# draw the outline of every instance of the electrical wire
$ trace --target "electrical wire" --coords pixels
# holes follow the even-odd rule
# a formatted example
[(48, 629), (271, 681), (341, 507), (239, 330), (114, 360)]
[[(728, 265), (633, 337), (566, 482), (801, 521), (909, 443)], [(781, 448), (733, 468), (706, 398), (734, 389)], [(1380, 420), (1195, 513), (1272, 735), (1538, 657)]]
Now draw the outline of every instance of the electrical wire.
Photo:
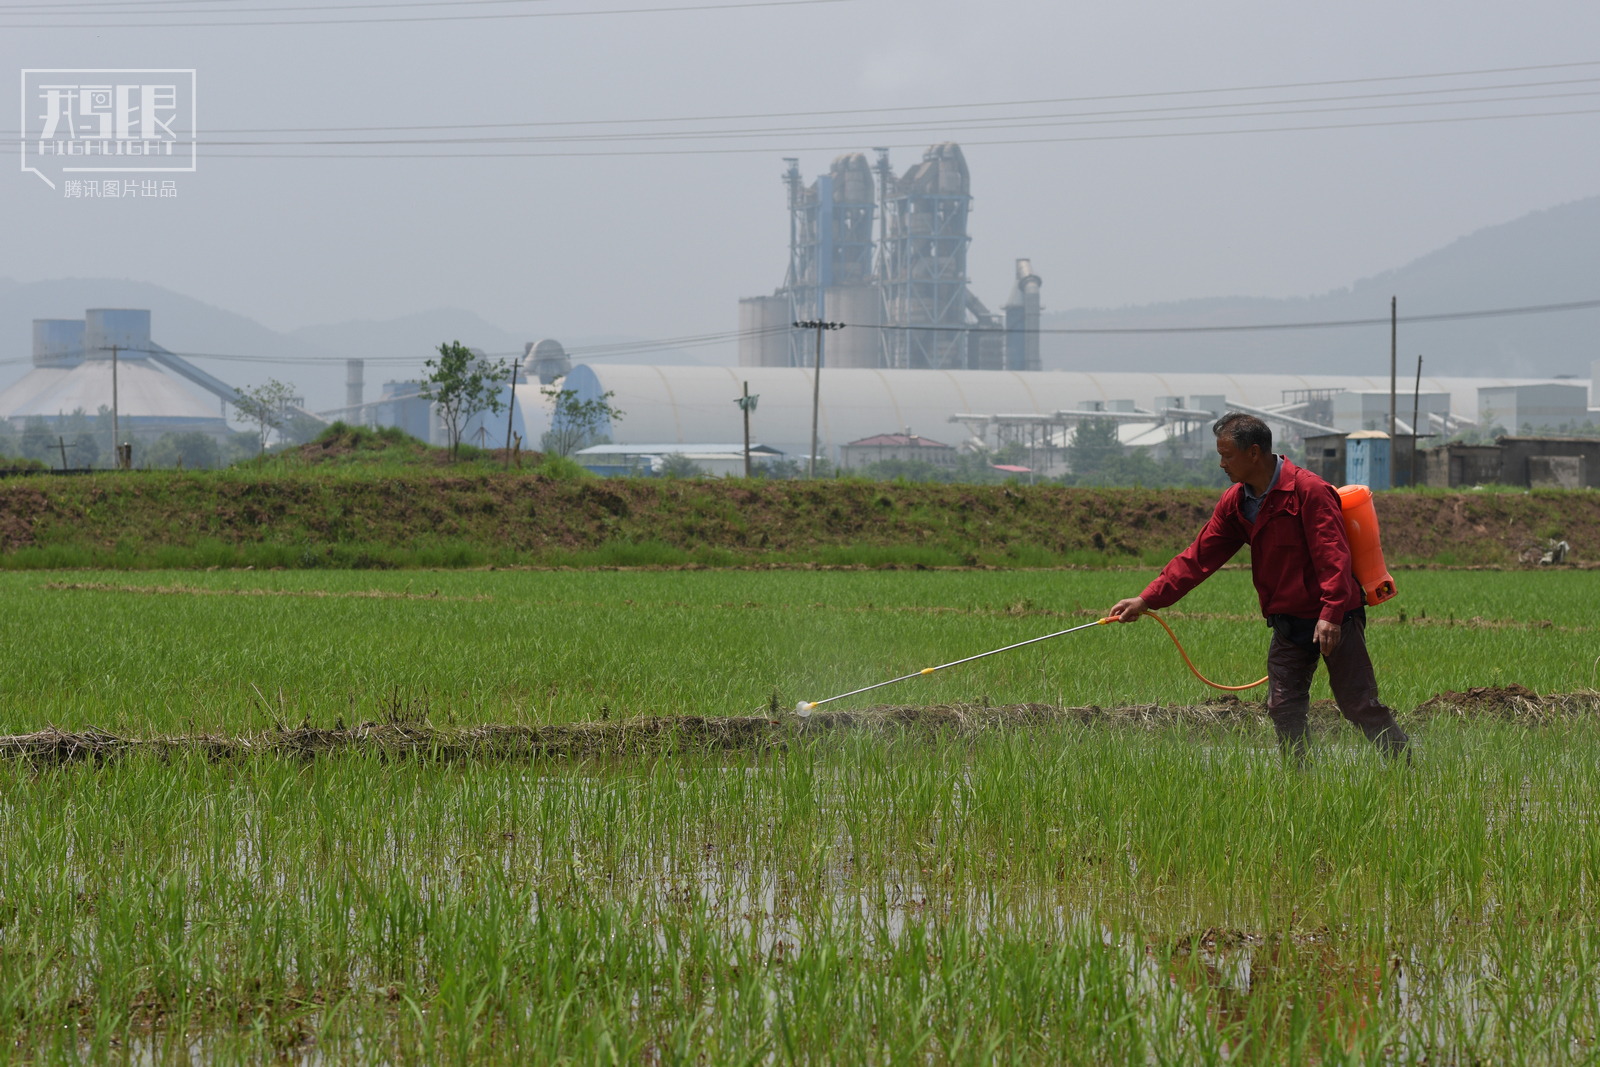
[(1034, 106), (1285, 90), (1503, 74), (1600, 66), (1600, 60), (1515, 67), (1272, 84), (1012, 100), (884, 107), (639, 118), (582, 120), (554, 120), (506, 123), (411, 125), (355, 127), (262, 128), (219, 129), (218, 133), (309, 133), (376, 132), (439, 129), (463, 129), (723, 121), (931, 111)]
[[(794, 328), (788, 324), (752, 330), (738, 330), (566, 348), (568, 358), (595, 359), (724, 344), (740, 339), (787, 335)], [(1108, 328), (1042, 328), (1007, 332), (1046, 334), (1180, 334), (1314, 329), (1390, 325), (1390, 317), (1251, 324)], [(1403, 324), (1417, 324), (1600, 309), (1600, 299), (1571, 302), (1402, 316), (1393, 321)], [(341, 357), (290, 357), (171, 351), (171, 355), (192, 359), (274, 364), (328, 366)], [(974, 330), (971, 325), (945, 326), (846, 324), (848, 328), (863, 329), (957, 333)], [(370, 357), (364, 361), (375, 364), (416, 365), (417, 357)], [(31, 357), (0, 360), (0, 365), (17, 365), (31, 362)], [(491, 357), (521, 356), (515, 352), (484, 353)], [(82, 355), (77, 351), (62, 354)]]
[(252, 28), (282, 26), (366, 25), (408, 23), (427, 23), (668, 13), (792, 7), (850, 3), (855, 0), (737, 0), (728, 3), (558, 11), (481, 13), (477, 14), (397, 16), (355, 18), (272, 20), (243, 20), (200, 22), (102, 23), (96, 22), (3, 24), (0, 29), (158, 29), (181, 28)]
[[(792, 327), (785, 325), (750, 331), (733, 331), (637, 341), (574, 347), (565, 350), (567, 356), (586, 360), (727, 344), (742, 337), (757, 338), (791, 332)], [(163, 349), (164, 353), (186, 359), (216, 360), (226, 362), (313, 366), (331, 366), (344, 356), (268, 356), (224, 353), (172, 351)], [(387, 357), (365, 357), (363, 362), (378, 365), (416, 366), (422, 357), (391, 356)], [(0, 360), (0, 366), (22, 365), (33, 362), (31, 356)], [(524, 352), (484, 352), (490, 358), (522, 358)], [(59, 356), (84, 356), (82, 349), (60, 351)], [(147, 350), (124, 349), (123, 351), (153, 351)]]
[[(1423, 119), (1260, 127), (1228, 130), (1180, 131), (1060, 137), (964, 140), (963, 146), (1002, 146), (1154, 140), (1294, 132), (1309, 132), (1450, 124), (1472, 122), (1600, 114), (1600, 108), (1579, 109)], [(402, 152), (370, 153), (238, 153), (208, 152), (207, 159), (274, 159), (427, 160), (639, 157), (768, 154), (776, 150), (770, 147), (742, 148), (658, 149), (631, 149), (608, 151), (406, 153)], [(842, 143), (785, 148), (790, 151), (852, 151), (860, 146)], [(885, 147), (913, 149), (926, 146), (924, 141), (896, 143)]]
[[(0, 16), (12, 14), (24, 17), (31, 15), (63, 15), (71, 17), (94, 17), (110, 15), (117, 17), (152, 16), (159, 17), (187, 14), (173, 8), (198, 4), (238, 4), (245, 0), (79, 0), (46, 4), (0, 4)], [(303, 11), (357, 10), (388, 10), (418, 8), (457, 8), (551, 3), (556, 0), (389, 0), (376, 3), (331, 3), (312, 5), (285, 5), (262, 7), (234, 7), (203, 12), (208, 15), (230, 15), (254, 13), (289, 13)], [(140, 7), (150, 9), (143, 11), (123, 11), (118, 9)], [(72, 10), (85, 8), (106, 9), (111, 10)]]
[[(349, 133), (378, 132), (399, 133), (441, 130), (542, 129), (716, 122), (1025, 107), (1072, 103), (1096, 103), (1253, 92), (1291, 88), (1337, 86), (1600, 66), (1600, 60), (1531, 67), (1284, 84), (1052, 98), (894, 107), (714, 115), (486, 123), (324, 127), (223, 128), (211, 131), (212, 135)], [(1256, 107), (1476, 93), (1594, 83), (1595, 78), (1567, 78), (1324, 96), (1306, 96), (1277, 99), (1055, 113), (988, 116), (979, 120), (934, 118), (871, 123), (836, 123), (805, 126), (785, 125), (742, 129), (669, 131), (658, 135), (641, 131), (622, 133), (614, 137), (648, 139), (693, 136), (721, 136), (866, 133), (876, 130), (914, 131), (941, 128), (969, 128), (967, 124), (1083, 118)], [(326, 141), (330, 144), (392, 144), (407, 141)], [(1466, 103), (1471, 101), (1422, 101), (1417, 106)], [(254, 142), (207, 141), (211, 146)], [(571, 140), (608, 135), (581, 134)], [(299, 142), (262, 142), (269, 144), (293, 144)], [(1476, 102), (1496, 102), (1480, 96)], [(16, 136), (13, 129), (3, 135)]]
[[(1582, 301), (1514, 307), (1392, 317), (1250, 324), (1173, 326), (1169, 327), (1042, 328), (1017, 332), (1062, 335), (1187, 334), (1231, 332), (1261, 332), (1354, 327), (1399, 324), (1416, 324), (1552, 313), (1600, 308), (1600, 298)], [(859, 329), (954, 333), (972, 330), (972, 326), (846, 324)]]
[[(1295, 83), (903, 107), (665, 117), (442, 125), (219, 129), (200, 142), (212, 159), (387, 159), (603, 158), (613, 156), (724, 155), (783, 150), (848, 150), (854, 145), (816, 143), (819, 138), (883, 138), (884, 134), (948, 136), (955, 133), (1045, 130), (1069, 127), (1164, 125), (1401, 110), (1452, 108), (1591, 97), (1600, 90), (1578, 88), (1568, 92), (1517, 93), (1512, 90), (1585, 86), (1600, 80), (1593, 77), (1554, 78), (1342, 94), (1037, 113), (920, 117), (931, 112), (1011, 109), (1063, 103), (1147, 101), (1316, 87), (1371, 85), (1537, 71), (1576, 70), (1600, 66), (1600, 60), (1515, 67)], [(1600, 107), (1400, 118), (1387, 120), (1102, 133), (1061, 136), (966, 139), (966, 145), (1014, 145), (1223, 136), (1576, 116), (1600, 113)], [(709, 123), (779, 118), (823, 118), (848, 115), (909, 116), (878, 121), (697, 128)], [(351, 138), (287, 138), (275, 135), (330, 133), (423, 133), (433, 130), (470, 131), (527, 130), (540, 132), (463, 136)], [(539, 151), (464, 151), (460, 149), (524, 145), (545, 147)], [(741, 147), (738, 142), (784, 140), (778, 147)], [(884, 147), (915, 148), (922, 144), (920, 139)], [(358, 151), (396, 148), (435, 149), (430, 151)], [(619, 126), (655, 128), (607, 130)], [(588, 146), (627, 146), (596, 150)], [(239, 139), (252, 133), (264, 139)]]
[[(340, 145), (510, 144), (640, 140), (644, 141), (785, 136), (852, 135), (868, 136), (882, 132), (919, 132), (1000, 129), (1124, 122), (1189, 121), (1400, 108), (1459, 106), (1595, 95), (1595, 90), (1449, 100), (1418, 100), (1380, 105), (1354, 104), (1345, 107), (1280, 110), (1290, 104), (1338, 103), (1596, 84), (1600, 76), (1434, 89), (1154, 107), (942, 119), (899, 120), (894, 122), (598, 133), (466, 137), (247, 141), (199, 138), (199, 143), (210, 147)], [(442, 129), (471, 130), (505, 128), (593, 126), (660, 122), (668, 120), (566, 120), (557, 122), (468, 124), (460, 126), (431, 125), (400, 127), (215, 130), (211, 135), (361, 132), (406, 132)], [(1238, 112), (1239, 107), (1280, 107), (1278, 111)], [(711, 122), (715, 119), (702, 119), (684, 122)], [(15, 136), (18, 131), (4, 131), (5, 135)]]
[[(961, 119), (957, 121), (924, 120), (844, 126), (771, 127), (573, 134), (302, 140), (232, 140), (199, 138), (199, 144), (208, 147), (334, 147), (430, 145), (554, 144), (639, 141), (643, 142), (767, 138), (783, 136), (871, 136), (881, 133), (948, 133), (981, 130), (1029, 129), (1075, 126), (1198, 121), (1423, 108), (1454, 107), (1598, 96), (1598, 89), (1452, 100), (1418, 100), (1377, 104), (1345, 104), (1336, 107), (1283, 109), (1284, 105), (1300, 103), (1338, 103), (1342, 101), (1386, 99), (1453, 92), (1483, 92), (1508, 88), (1568, 86), (1600, 82), (1599, 77), (1528, 83), (1518, 86), (1493, 86), (1293, 99), (1280, 101), (1237, 103)], [(1270, 105), (1277, 110), (1222, 112), (1218, 110)]]

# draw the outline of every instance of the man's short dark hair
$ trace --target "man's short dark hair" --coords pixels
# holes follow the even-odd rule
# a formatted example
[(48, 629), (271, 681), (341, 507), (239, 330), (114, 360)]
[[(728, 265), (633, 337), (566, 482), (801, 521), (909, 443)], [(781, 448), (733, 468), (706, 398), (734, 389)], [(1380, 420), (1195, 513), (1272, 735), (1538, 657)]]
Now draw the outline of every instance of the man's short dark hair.
[(1213, 424), (1212, 431), (1215, 437), (1228, 437), (1239, 452), (1247, 452), (1251, 446), (1259, 446), (1264, 454), (1270, 454), (1272, 449), (1272, 434), (1265, 422), (1254, 416), (1240, 412), (1230, 412), (1225, 414)]

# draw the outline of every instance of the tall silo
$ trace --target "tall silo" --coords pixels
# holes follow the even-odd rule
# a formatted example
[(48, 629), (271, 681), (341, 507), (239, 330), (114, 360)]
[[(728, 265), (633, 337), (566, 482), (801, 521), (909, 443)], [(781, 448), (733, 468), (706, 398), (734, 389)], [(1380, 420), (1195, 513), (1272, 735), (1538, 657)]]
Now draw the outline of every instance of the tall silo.
[(148, 358), (151, 351), (150, 311), (142, 309), (89, 309), (86, 313), (85, 336), (85, 358), (111, 360), (115, 348), (120, 358)]
[(364, 359), (346, 359), (347, 373), (346, 382), (345, 414), (351, 422), (360, 422), (363, 418), (362, 406), (364, 402)]
[(806, 186), (795, 159), (787, 159), (784, 175), (790, 216), (790, 260), (784, 283), (772, 296), (742, 298), (739, 307), (739, 362), (741, 366), (811, 366), (815, 360), (815, 335), (792, 327), (793, 322), (822, 318), (859, 327), (830, 335), (825, 341), (825, 365), (878, 367), (879, 342), (872, 327), (878, 322), (879, 306), (874, 269), (874, 218), (877, 208), (872, 170), (863, 154), (851, 153), (835, 158), (828, 172)]
[(740, 298), (739, 306), (738, 362), (740, 366), (758, 366), (781, 367), (791, 365), (789, 349), (792, 330), (788, 297), (782, 294)]
[(835, 158), (830, 170), (833, 197), (830, 283), (825, 290), (823, 319), (845, 323), (847, 328), (825, 337), (825, 367), (879, 367), (881, 345), (878, 334), (880, 299), (874, 279), (874, 237), (875, 191), (872, 173), (864, 154), (852, 153)]
[(1006, 322), (1006, 370), (1042, 370), (1039, 344), (1041, 279), (1034, 273), (1029, 259), (1017, 259), (1016, 264), (1016, 280), (1011, 294), (1003, 308)]
[(33, 324), (33, 345), (32, 362), (35, 367), (72, 367), (83, 361), (84, 355), (86, 320), (34, 319)]
[(922, 160), (898, 179), (889, 180), (884, 196), (884, 246), (881, 261), (882, 324), (886, 325), (884, 351), (886, 365), (909, 369), (953, 369), (967, 366), (967, 222), (971, 201), (969, 172), (960, 146), (949, 142), (929, 147)]

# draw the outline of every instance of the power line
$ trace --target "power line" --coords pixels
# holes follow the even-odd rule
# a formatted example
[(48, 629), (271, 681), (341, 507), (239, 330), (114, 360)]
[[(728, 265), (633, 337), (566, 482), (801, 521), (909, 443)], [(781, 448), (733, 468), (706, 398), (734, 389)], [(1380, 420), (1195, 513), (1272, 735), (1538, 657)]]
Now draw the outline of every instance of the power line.
[[(750, 118), (888, 114), (1026, 106), (1067, 101), (1125, 101), (1198, 96), (1312, 86), (1346, 86), (1533, 71), (1600, 67), (1600, 60), (1569, 63), (1294, 83), (1055, 98), (1021, 101), (714, 116), (469, 124), (458, 128), (434, 125), (217, 131), (221, 133), (420, 132), (431, 130), (562, 129), (590, 127), (586, 132), (490, 137), (232, 141), (204, 141), (209, 158), (360, 159), (466, 159), (749, 154), (777, 149), (734, 146), (676, 147), (684, 142), (784, 138), (783, 150), (841, 150), (851, 145), (811, 143), (796, 147), (793, 138), (843, 137), (984, 130), (990, 131), (1253, 119), (1283, 116), (1494, 104), (1592, 96), (1596, 91), (1443, 99), (1437, 97), (1592, 84), (1597, 78), (1565, 78), (1263, 100), (1161, 105), (1153, 107), (942, 118), (906, 118), (880, 122), (708, 129), (627, 130), (611, 133), (593, 127), (717, 122)], [(1155, 139), (1489, 121), (1593, 114), (1595, 109), (1552, 110), (1411, 118), (1394, 120), (1117, 133), (1067, 137), (999, 138), (965, 142), (970, 145), (1009, 145)], [(347, 148), (412, 146), (442, 148), (523, 145), (574, 146), (554, 151), (285, 152), (279, 151), (209, 151), (214, 148)], [(596, 143), (641, 145), (620, 150), (589, 150), (585, 146)], [(1285, 104), (1339, 104), (1335, 107), (1288, 109)], [(1355, 104), (1375, 100), (1405, 101), (1385, 104)], [(908, 141), (891, 147), (918, 147)]]
[[(1312, 132), (1453, 124), (1537, 118), (1579, 116), (1600, 113), (1600, 107), (1495, 114), (1356, 122), (1253, 127), (1235, 129), (1193, 130), (1052, 137), (963, 140), (963, 147), (1132, 141), (1295, 132)], [(207, 159), (267, 159), (430, 160), (560, 158), (585, 158), (769, 154), (779, 149), (764, 147), (625, 149), (614, 151), (581, 150), (518, 152), (327, 152), (208, 152)], [(786, 146), (791, 151), (850, 151), (860, 145), (839, 143)], [(900, 148), (925, 147), (926, 140), (896, 142), (883, 147)]]
[[(211, 131), (217, 134), (407, 132), (442, 129), (457, 130), (565, 127), (735, 121), (763, 119), (797, 118), (1035, 106), (1208, 95), (1446, 78), (1600, 66), (1599, 60), (1533, 66), (1294, 83), (1015, 100), (887, 107), (685, 116), (551, 120), (528, 122), (472, 123), (329, 127), (222, 128)], [(1586, 83), (1595, 79), (1583, 78), (1403, 91), (1335, 97), (1313, 97), (1275, 101), (1279, 104), (1347, 99), (1374, 99), (1395, 96), (1469, 92)], [(1244, 101), (1196, 107), (1242, 107), (1275, 102)], [(823, 129), (872, 129), (875, 124), (832, 126)]]
[[(1234, 103), (1136, 109), (965, 118), (940, 124), (935, 119), (848, 126), (773, 127), (724, 130), (706, 129), (499, 136), (374, 139), (240, 141), (200, 138), (199, 143), (209, 149), (220, 147), (361, 147), (420, 146), (441, 147), (536, 144), (639, 143), (768, 139), (780, 136), (860, 135), (878, 138), (883, 132), (948, 134), (960, 131), (1022, 129), (1221, 120), (1313, 114), (1448, 107), (1599, 96), (1600, 89), (1451, 100), (1420, 100), (1383, 104), (1343, 104), (1330, 108), (1285, 109), (1285, 105), (1299, 103), (1331, 103), (1513, 88), (1594, 85), (1600, 77), (1526, 83), (1519, 86), (1484, 86), (1333, 97), (1314, 97), (1252, 103)], [(1239, 111), (1235, 109), (1253, 106), (1277, 109), (1261, 111)], [(4, 131), (4, 135), (15, 136), (17, 131)], [(265, 153), (248, 153), (269, 159)], [(242, 158), (244, 152), (226, 158)]]
[[(170, 8), (200, 4), (238, 4), (245, 0), (66, 0), (47, 4), (33, 3), (0, 3), (0, 14), (33, 15), (59, 15), (93, 17), (108, 15), (127, 17), (142, 15), (165, 16), (186, 14)], [(350, 10), (385, 10), (430, 7), (460, 7), (547, 3), (555, 0), (387, 0), (387, 2), (356, 4), (332, 4), (235, 8), (209, 11), (204, 14), (225, 15), (248, 13), (286, 13), (300, 11)], [(150, 10), (127, 12), (115, 9), (141, 7)], [(70, 9), (113, 9), (76, 11)]]
[[(1288, 331), (1390, 325), (1390, 316), (1368, 318), (1270, 323), (1152, 327), (1104, 327), (1040, 328), (1034, 331), (994, 331), (1063, 335), (1145, 335)], [(566, 350), (568, 356), (589, 359), (728, 343), (739, 338), (754, 338), (789, 333), (793, 326), (785, 325), (754, 330), (738, 330), (570, 348)], [(1600, 309), (1600, 299), (1404, 316), (1394, 320), (1402, 324), (1420, 324)], [(169, 352), (183, 358), (288, 365), (335, 366), (347, 357), (291, 357), (189, 352)], [(867, 329), (956, 333), (974, 330), (973, 326), (846, 324), (850, 329)], [(372, 364), (416, 365), (422, 357), (371, 357), (363, 361)], [(0, 365), (17, 365), (31, 362), (30, 358), (0, 360)], [(484, 353), (490, 357), (517, 356), (521, 353)]]
[[(1297, 89), (1486, 75), (1600, 66), (1600, 60), (1520, 67), (1275, 84), (1017, 100), (886, 107), (666, 117), (552, 120), (529, 122), (332, 127), (219, 129), (212, 132), (232, 134), (398, 132), (438, 129), (472, 129), (586, 126), (731, 121), (768, 119), (1036, 106)], [(1483, 87), (1463, 87), (1416, 91), (1425, 93), (1464, 92), (1479, 89), (1517, 88), (1583, 82), (1591, 79), (1558, 80)], [(1369, 96), (1405, 95), (1399, 92)], [(1245, 103), (1218, 106), (1249, 106)]]
[[(1600, 95), (1599, 89), (1568, 92), (1378, 104), (1349, 104), (1338, 107), (1216, 113), (1214, 109), (1253, 106), (1281, 107), (1290, 103), (1333, 102), (1341, 98), (1277, 101), (1260, 104), (1201, 105), (1183, 109), (1167, 108), (992, 117), (939, 123), (932, 120), (859, 126), (742, 129), (481, 137), (267, 141), (199, 140), (203, 146), (232, 147), (324, 146), (473, 145), (549, 143), (741, 139), (758, 137), (875, 134), (887, 131), (902, 133), (1041, 128), (1078, 125), (1111, 125), (1137, 123), (1195, 121), (1435, 107), (1449, 107), (1581, 97)], [(1600, 78), (1589, 78), (1554, 84), (1595, 84)], [(1212, 112), (1205, 114), (1169, 114), (1176, 110)], [(1374, 94), (1359, 99), (1411, 94)], [(1122, 115), (1135, 117), (1097, 117)]]
[[(643, 354), (652, 352), (711, 346), (730, 343), (743, 336), (754, 337), (786, 333), (791, 329), (787, 324), (753, 331), (728, 331), (664, 338), (573, 347), (565, 350), (568, 356), (590, 359)], [(164, 350), (172, 355), (187, 359), (201, 359), (240, 363), (262, 363), (276, 365), (322, 366), (331, 367), (348, 358), (343, 356), (273, 356), (204, 352), (183, 352)], [(363, 357), (363, 362), (369, 364), (400, 366), (415, 366), (427, 357), (390, 356), (386, 357)], [(484, 356), (491, 358), (521, 357), (523, 352), (484, 352)], [(0, 365), (19, 365), (32, 362), (31, 357), (0, 360)], [(61, 353), (65, 355), (83, 355), (80, 350)]]
[(90, 22), (9, 24), (0, 25), (0, 29), (92, 29), (247, 28), (281, 26), (359, 25), (473, 21), (689, 12), (808, 6), (854, 2), (854, 0), (739, 0), (730, 3), (685, 5), (665, 7), (639, 7), (592, 10), (481, 13), (477, 14), (397, 16), (366, 18), (271, 20), (245, 20), (198, 22), (107, 23)]
[[(1480, 319), (1585, 310), (1600, 308), (1600, 299), (1571, 302), (1406, 316), (1335, 320), (1221, 325), (1197, 325), (1164, 327), (1040, 328), (1034, 332), (1041, 334), (1095, 335), (1157, 334), (1190, 334), (1236, 332), (1265, 332), (1389, 325), (1393, 322), (1412, 324)], [(852, 324), (853, 328), (954, 333), (973, 329), (969, 326), (874, 325)]]
[[(893, 107), (685, 116), (553, 120), (526, 122), (325, 127), (226, 128), (211, 131), (215, 134), (340, 133), (571, 127), (712, 122), (1000, 108), (1224, 94), (1298, 88), (1340, 86), (1600, 66), (1600, 60), (1534, 66), (1263, 85), (1001, 101), (955, 103)], [(1411, 96), (1465, 93), (1592, 83), (1596, 78), (1574, 78), (1328, 96), (1299, 97), (1269, 101), (1247, 101), (1137, 109), (1062, 113), (1054, 115), (991, 116), (987, 121), (1005, 118), (1070, 118), (1109, 115), (1377, 99)], [(765, 128), (767, 132), (826, 131), (860, 131), (931, 126), (949, 120), (929, 119), (889, 123), (832, 124), (807, 127), (780, 126)], [(764, 131), (724, 130), (726, 134)]]

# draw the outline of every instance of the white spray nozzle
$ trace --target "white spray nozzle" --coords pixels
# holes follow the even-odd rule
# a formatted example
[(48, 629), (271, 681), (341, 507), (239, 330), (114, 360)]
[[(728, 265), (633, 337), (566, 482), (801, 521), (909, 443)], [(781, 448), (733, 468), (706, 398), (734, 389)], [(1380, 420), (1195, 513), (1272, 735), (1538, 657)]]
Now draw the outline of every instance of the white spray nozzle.
[(799, 717), (809, 717), (816, 705), (812, 702), (801, 701), (797, 703), (795, 711)]

